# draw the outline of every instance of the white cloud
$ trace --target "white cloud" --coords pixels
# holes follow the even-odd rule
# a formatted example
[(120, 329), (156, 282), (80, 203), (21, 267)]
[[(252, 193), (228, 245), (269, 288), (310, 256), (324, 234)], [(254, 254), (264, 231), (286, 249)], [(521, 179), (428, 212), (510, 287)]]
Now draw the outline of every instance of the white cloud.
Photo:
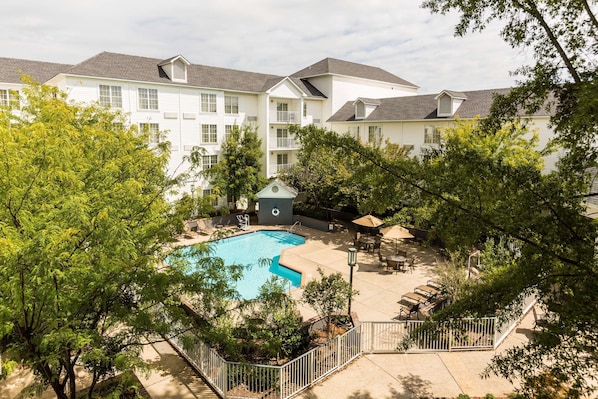
[(433, 93), (443, 89), (466, 90), (508, 86), (515, 81), (508, 74), (527, 60), (501, 41), (496, 26), (481, 34), (470, 34), (463, 38), (453, 38), (453, 29), (457, 19), (454, 15), (431, 15), (429, 11), (419, 8), (419, 2), (411, 0), (380, 1), (334, 0), (323, 2), (312, 0), (249, 0), (234, 2), (219, 2), (176, 0), (162, 2), (134, 0), (88, 0), (84, 1), (62, 0), (51, 2), (44, 0), (26, 0), (18, 3), (10, 2), (3, 6), (3, 22), (0, 26), (0, 56), (76, 64), (102, 51), (118, 52), (162, 59), (181, 54), (194, 63), (283, 75), (290, 74), (328, 56), (380, 67), (420, 86), (420, 93)]

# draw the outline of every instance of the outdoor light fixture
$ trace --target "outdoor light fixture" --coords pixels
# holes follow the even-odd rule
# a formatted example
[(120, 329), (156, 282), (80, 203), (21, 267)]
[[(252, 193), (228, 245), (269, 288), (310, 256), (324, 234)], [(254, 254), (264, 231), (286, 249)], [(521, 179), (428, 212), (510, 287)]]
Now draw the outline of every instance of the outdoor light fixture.
[(357, 249), (353, 247), (352, 247), (348, 249), (348, 265), (350, 268), (350, 290), (348, 300), (348, 311), (349, 319), (351, 316), (351, 303), (352, 291), (353, 271), (355, 264), (356, 266)]

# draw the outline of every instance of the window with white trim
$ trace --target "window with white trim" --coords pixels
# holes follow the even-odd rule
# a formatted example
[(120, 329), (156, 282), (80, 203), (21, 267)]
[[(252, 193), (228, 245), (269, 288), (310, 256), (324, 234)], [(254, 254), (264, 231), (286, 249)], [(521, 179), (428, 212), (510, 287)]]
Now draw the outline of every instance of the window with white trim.
[(209, 144), (207, 143), (213, 144), (217, 143), (217, 125), (215, 124), (202, 124), (201, 127), (202, 131), (201, 142), (205, 144)]
[(287, 153), (283, 153), (281, 154), (277, 154), (277, 172), (288, 170), (290, 167), (288, 159), (288, 155)]
[(289, 118), (288, 103), (277, 103), (277, 117), (276, 121), (279, 122), (289, 122)]
[(214, 193), (213, 189), (204, 189), (202, 193), (203, 197), (212, 197), (212, 203), (211, 201), (212, 206), (217, 207), (219, 204), (218, 197), (214, 195)]
[(368, 143), (373, 144), (379, 144), (381, 141), (382, 136), (381, 131), (382, 130), (381, 126), (378, 126), (374, 125), (372, 126), (368, 126)]
[(213, 167), (217, 164), (218, 160), (218, 156), (216, 155), (205, 155), (203, 156), (202, 157), (202, 167), (205, 171), (205, 169), (209, 169)]
[(227, 140), (229, 139), (231, 134), (233, 130), (236, 126), (237, 125), (226, 125), (224, 126), (225, 130), (225, 139)]
[(307, 103), (305, 102), (303, 102), (303, 117), (307, 117)]
[(425, 126), (424, 131), (424, 143), (427, 144), (440, 144), (441, 139), (440, 128), (435, 126), (427, 125), (429, 126)]
[(99, 85), (99, 91), (100, 95), (99, 97), (99, 101), (102, 106), (106, 106), (116, 108), (122, 108), (122, 91), (120, 86)]
[(139, 123), (139, 130), (143, 133), (148, 135), (148, 142), (151, 144), (155, 144), (159, 143), (160, 136), (159, 135), (159, 124), (157, 123)]
[(216, 103), (216, 94), (201, 93), (201, 112), (208, 113), (215, 113), (217, 112)]
[(139, 109), (146, 110), (158, 110), (158, 94), (157, 89), (138, 88), (139, 104)]
[(238, 97), (234, 96), (225, 96), (225, 113), (228, 114), (239, 114)]
[(20, 105), (19, 92), (16, 90), (0, 89), (0, 106), (7, 107), (14, 109), (19, 109)]

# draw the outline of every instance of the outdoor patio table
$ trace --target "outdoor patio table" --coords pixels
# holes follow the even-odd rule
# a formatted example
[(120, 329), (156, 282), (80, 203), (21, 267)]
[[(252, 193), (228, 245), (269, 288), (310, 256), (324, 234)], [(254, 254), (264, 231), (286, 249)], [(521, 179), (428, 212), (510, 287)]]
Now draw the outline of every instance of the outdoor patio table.
[(374, 246), (375, 241), (374, 237), (363, 237), (363, 236), (359, 238), (359, 242), (364, 245), (365, 249), (369, 251), (370, 248)]
[(386, 258), (392, 261), (396, 261), (398, 265), (398, 269), (401, 271), (405, 271), (404, 266), (405, 268), (406, 257), (401, 255), (390, 255)]

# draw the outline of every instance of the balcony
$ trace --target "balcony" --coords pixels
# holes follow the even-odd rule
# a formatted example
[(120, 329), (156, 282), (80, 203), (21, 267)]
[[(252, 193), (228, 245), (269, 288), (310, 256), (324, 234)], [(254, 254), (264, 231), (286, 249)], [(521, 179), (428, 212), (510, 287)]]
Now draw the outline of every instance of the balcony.
[(270, 123), (276, 123), (297, 124), (301, 124), (301, 118), (299, 112), (289, 111), (273, 111), (270, 116)]
[(299, 143), (293, 138), (276, 138), (271, 141), (271, 148), (269, 149), (283, 149), (287, 150), (292, 149), (298, 149), (299, 147)]
[(269, 174), (271, 175), (275, 175), (283, 171), (289, 170), (293, 165), (294, 164), (274, 164), (276, 165), (271, 165), (269, 168)]

